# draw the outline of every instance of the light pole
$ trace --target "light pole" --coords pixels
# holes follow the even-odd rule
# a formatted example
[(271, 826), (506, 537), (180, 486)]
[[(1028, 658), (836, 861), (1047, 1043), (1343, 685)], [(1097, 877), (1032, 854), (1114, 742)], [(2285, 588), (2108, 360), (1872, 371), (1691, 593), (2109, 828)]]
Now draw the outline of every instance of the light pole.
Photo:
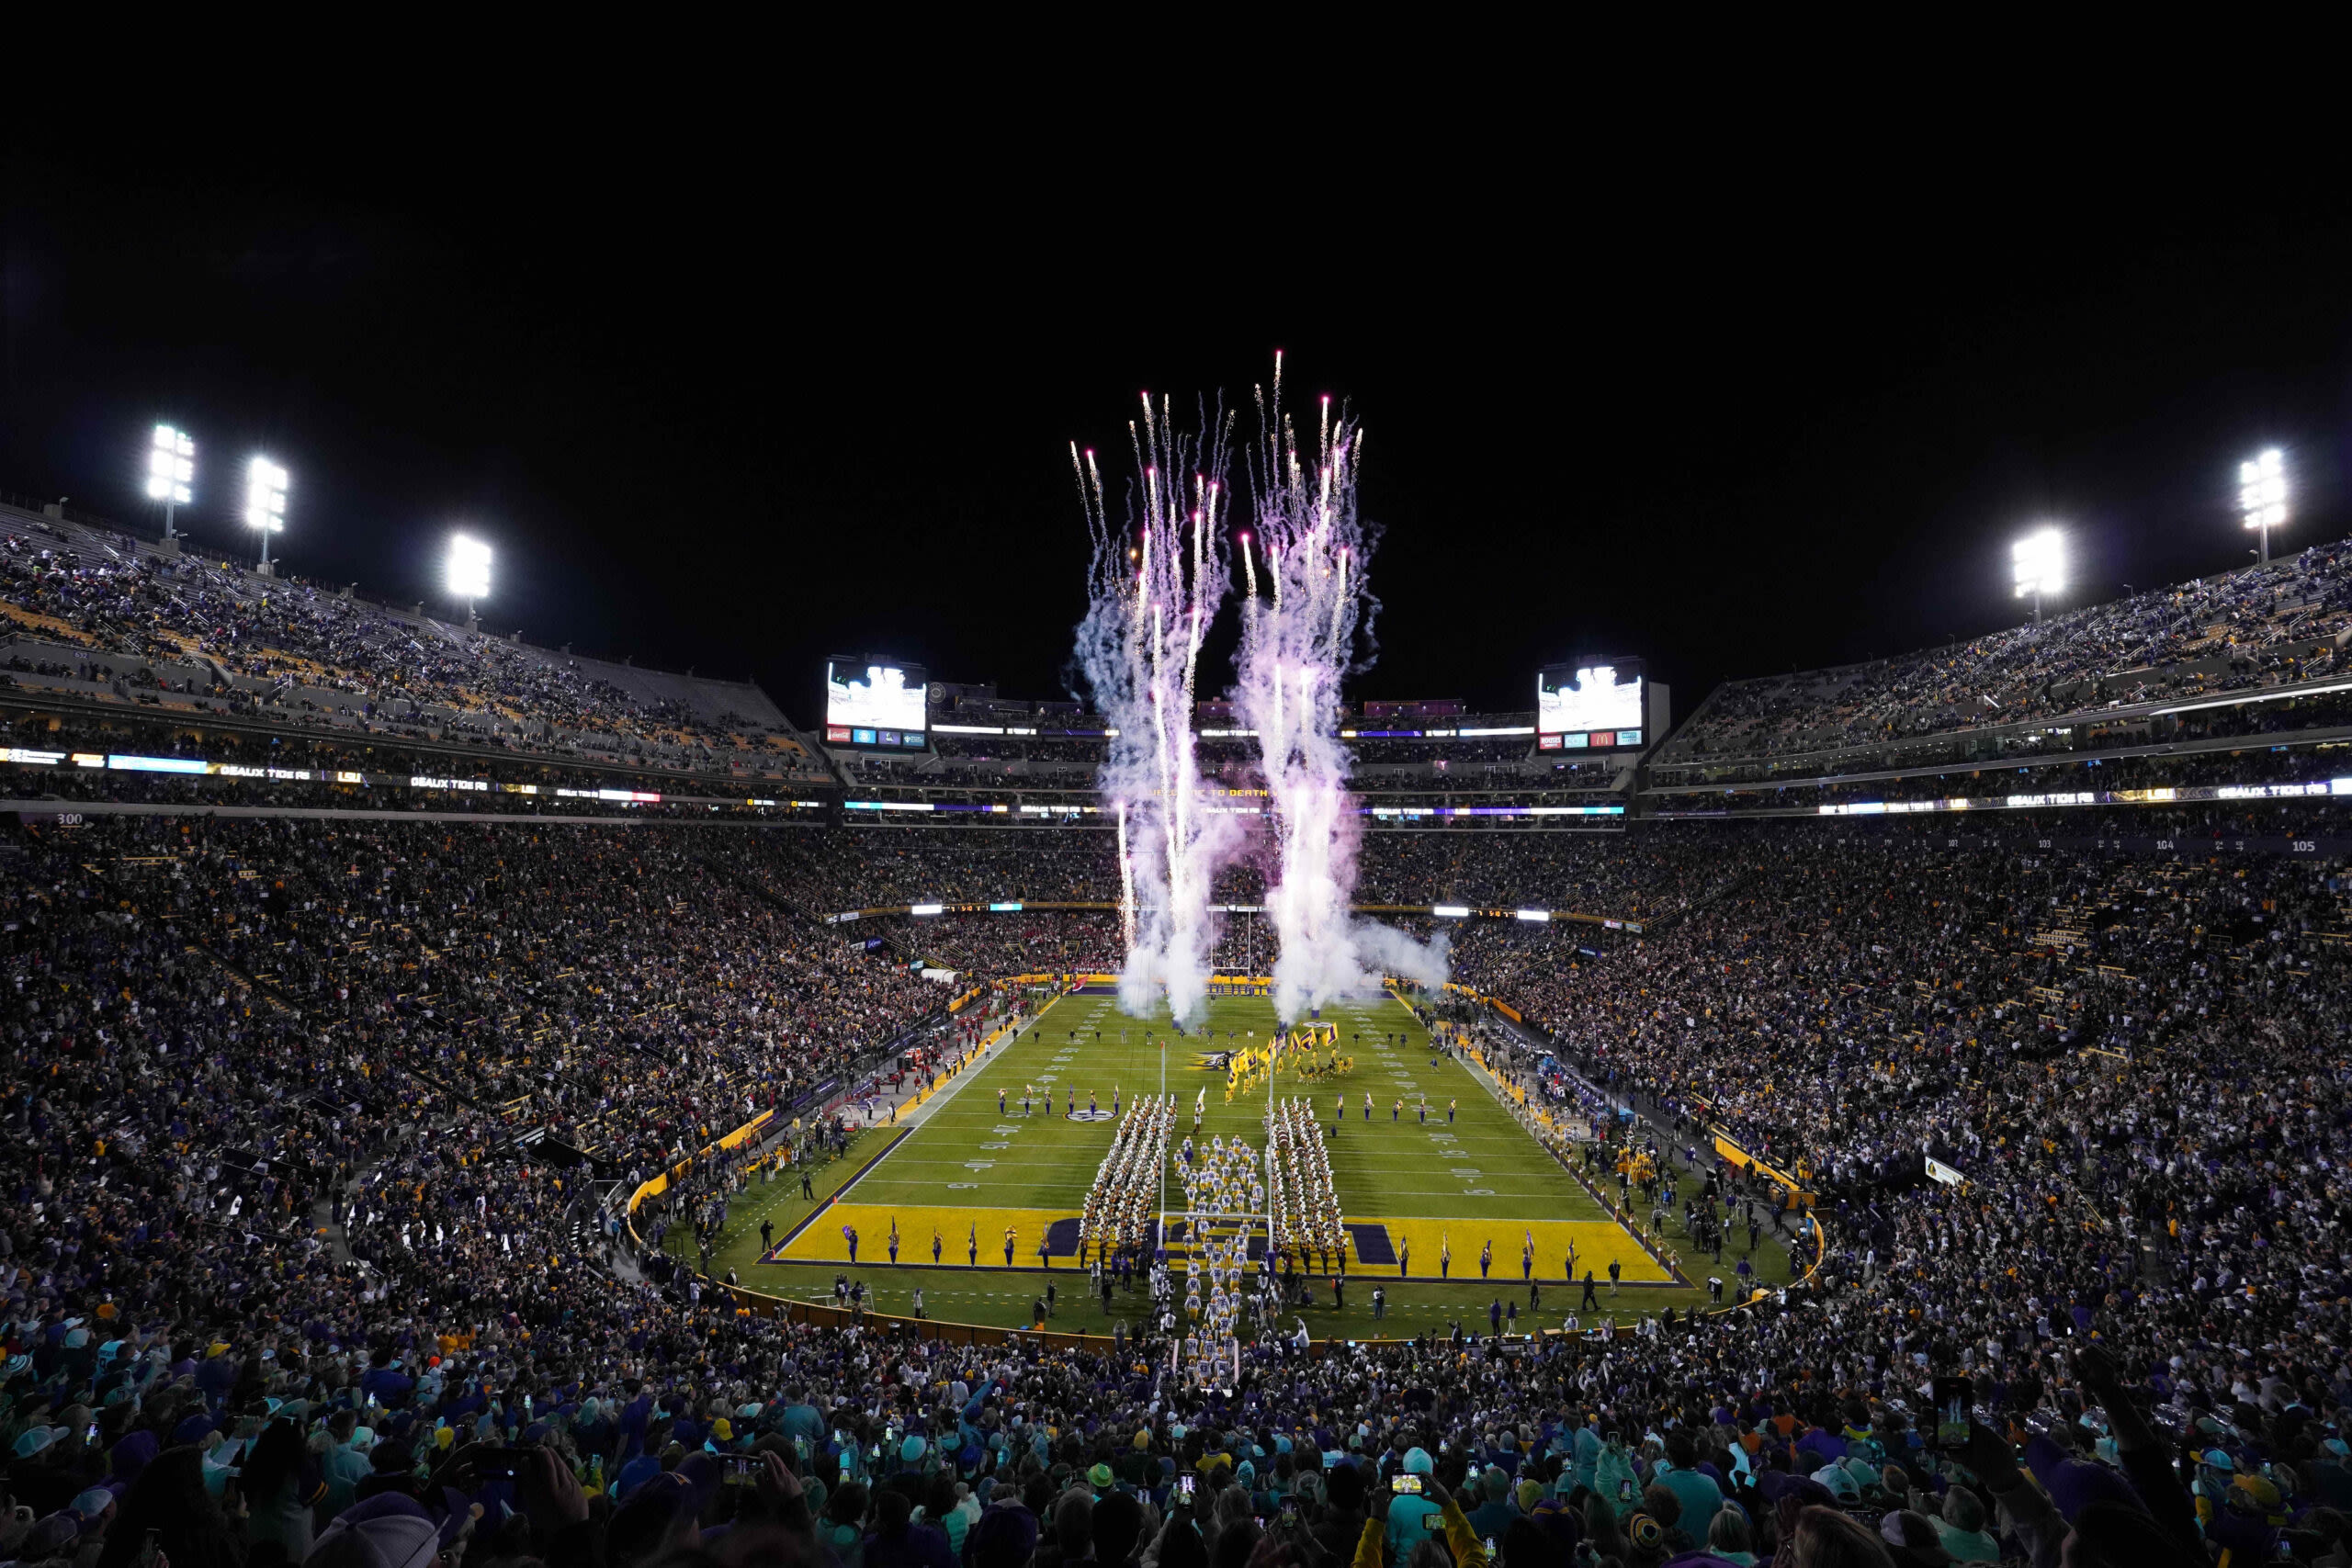
[(2270, 529), (2285, 525), (2289, 515), (2289, 486), (2281, 450), (2273, 447), (2240, 465), (2241, 505), (2244, 525), (2258, 532), (2258, 563), (2268, 565)]
[(449, 593), (467, 602), (469, 632), (478, 631), (477, 600), (490, 595), (490, 575), (492, 552), (489, 546), (461, 534), (451, 536), (445, 565), (446, 583)]
[(164, 536), (167, 544), (176, 539), (174, 519), (175, 506), (191, 502), (195, 446), (193, 439), (168, 423), (154, 426), (149, 457), (146, 492), (150, 499), (163, 503), (164, 515)]
[(269, 553), (270, 535), (283, 530), (289, 476), (286, 469), (264, 457), (256, 456), (249, 462), (245, 522), (261, 534), (260, 574), (266, 577), (273, 575)]
[(2014, 597), (2032, 596), (2034, 622), (2039, 624), (2042, 618), (2042, 602), (2045, 594), (2053, 596), (2064, 590), (2064, 557), (2063, 536), (2056, 527), (2043, 527), (2013, 544)]

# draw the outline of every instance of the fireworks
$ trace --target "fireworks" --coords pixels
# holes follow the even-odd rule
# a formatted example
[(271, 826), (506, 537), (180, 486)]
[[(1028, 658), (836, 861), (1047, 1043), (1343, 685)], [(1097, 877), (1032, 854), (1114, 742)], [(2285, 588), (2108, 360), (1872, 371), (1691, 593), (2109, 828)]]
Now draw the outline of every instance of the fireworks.
[(1447, 972), (1443, 946), (1424, 948), (1392, 930), (1351, 917), (1360, 824), (1345, 789), (1348, 756), (1338, 737), (1340, 680), (1351, 665), (1366, 598), (1362, 563), (1367, 541), (1358, 512), (1356, 488), (1363, 441), (1362, 428), (1323, 399), (1313, 447), (1305, 449), (1282, 404), (1279, 355), (1272, 392), (1258, 393), (1261, 440), (1250, 459), (1255, 546), (1263, 552), (1269, 596), (1261, 601), (1250, 541), (1243, 544), (1246, 582), (1237, 703), (1245, 722), (1257, 732), (1277, 846), (1278, 878), (1267, 890), (1267, 909), (1281, 945), (1273, 974), (1276, 1011), (1287, 1022), (1332, 999), (1378, 993), (1383, 971), (1394, 971), (1430, 986), (1442, 984)]
[[(1216, 931), (1211, 899), (1216, 874), (1239, 849), (1238, 818), (1205, 803), (1192, 728), (1200, 651), (1232, 580), (1226, 530), (1230, 417), (1204, 411), (1197, 432), (1178, 429), (1167, 400), (1144, 396), (1141, 420), (1129, 425), (1136, 468), (1124, 522), (1113, 525), (1093, 452), (1071, 450), (1093, 546), (1090, 609), (1079, 629), (1079, 655), (1111, 737), (1098, 783), (1115, 817), (1126, 959), (1120, 987), (1122, 1010), (1142, 1016), (1164, 989), (1177, 1019), (1195, 1022), (1204, 1011)], [(1266, 906), (1281, 946), (1274, 971), (1276, 1010), (1287, 1023), (1329, 1000), (1375, 994), (1390, 972), (1434, 988), (1447, 976), (1443, 939), (1427, 948), (1388, 928), (1351, 918), (1360, 821), (1345, 788), (1348, 757), (1337, 736), (1341, 678), (1351, 666), (1366, 605), (1363, 568), (1368, 541), (1355, 502), (1363, 433), (1323, 399), (1312, 446), (1304, 446), (1282, 408), (1280, 355), (1272, 389), (1258, 396), (1261, 438), (1250, 459), (1254, 529), (1237, 535), (1245, 587), (1236, 707), (1258, 737), (1278, 866)]]
[(1201, 646), (1230, 582), (1224, 528), (1230, 496), (1226, 482), (1230, 417), (1204, 412), (1199, 432), (1178, 430), (1168, 400), (1144, 395), (1141, 421), (1129, 424), (1136, 468), (1125, 525), (1113, 525), (1094, 454), (1071, 448), (1093, 544), (1090, 609), (1079, 630), (1079, 654), (1107, 728), (1114, 729), (1098, 783), (1117, 816), (1126, 961), (1121, 982), (1122, 1010), (1141, 1016), (1164, 987), (1174, 1016), (1191, 1023), (1204, 1014), (1215, 932), (1209, 905), (1215, 874), (1237, 846), (1238, 831), (1230, 816), (1203, 810), (1192, 720)]

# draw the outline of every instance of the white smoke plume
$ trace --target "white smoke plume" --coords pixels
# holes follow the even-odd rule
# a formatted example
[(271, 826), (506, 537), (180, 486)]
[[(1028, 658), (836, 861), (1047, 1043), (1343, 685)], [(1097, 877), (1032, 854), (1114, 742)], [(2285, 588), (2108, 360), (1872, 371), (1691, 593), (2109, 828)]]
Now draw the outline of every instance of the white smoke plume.
[(1238, 821), (1204, 798), (1192, 725), (1196, 672), (1204, 638), (1229, 586), (1229, 553), (1224, 542), (1230, 418), (1204, 412), (1200, 432), (1178, 431), (1165, 398), (1156, 406), (1147, 392), (1140, 423), (1129, 424), (1136, 468), (1125, 522), (1111, 522), (1094, 453), (1071, 449), (1093, 542), (1090, 610), (1078, 629), (1078, 656), (1107, 728), (1114, 729), (1098, 779), (1102, 797), (1116, 814), (1125, 953), (1119, 1004), (1131, 1016), (1146, 1016), (1163, 989), (1176, 1019), (1195, 1023), (1204, 1015), (1216, 932), (1210, 906), (1216, 874), (1238, 847)]
[(1351, 917), (1361, 821), (1346, 788), (1348, 756), (1337, 735), (1341, 678), (1350, 666), (1366, 603), (1363, 570), (1367, 540), (1357, 509), (1356, 485), (1363, 443), (1362, 428), (1323, 399), (1315, 446), (1306, 454), (1282, 404), (1280, 355), (1271, 395), (1259, 391), (1261, 443), (1250, 462), (1257, 550), (1263, 553), (1269, 598), (1261, 599), (1252, 540), (1241, 538), (1246, 579), (1237, 696), (1238, 710), (1258, 736), (1280, 866), (1267, 895), (1268, 913), (1281, 944), (1273, 973), (1276, 1012), (1287, 1023), (1332, 1000), (1379, 994), (1384, 970), (1435, 988), (1448, 976), (1446, 943), (1419, 944), (1399, 931)]

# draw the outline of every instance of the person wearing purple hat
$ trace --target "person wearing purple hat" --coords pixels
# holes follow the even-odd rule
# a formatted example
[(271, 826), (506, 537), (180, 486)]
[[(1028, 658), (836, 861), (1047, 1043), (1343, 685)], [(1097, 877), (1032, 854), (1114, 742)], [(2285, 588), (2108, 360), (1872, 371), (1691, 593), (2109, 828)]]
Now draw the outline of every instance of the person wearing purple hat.
[(153, 1460), (161, 1449), (155, 1436), (151, 1430), (141, 1428), (127, 1434), (108, 1452), (109, 1471), (115, 1479), (126, 1485), (136, 1480), (140, 1472)]
[(2094, 1501), (2113, 1500), (2137, 1508), (2143, 1504), (2129, 1480), (2103, 1464), (2073, 1457), (2048, 1436), (2037, 1434), (2029, 1440), (2024, 1454), (2025, 1463), (2063, 1517), (2070, 1522), (2082, 1508)]
[(683, 1476), (672, 1473), (660, 1475), (638, 1489), (613, 1515), (605, 1531), (606, 1560), (611, 1568), (633, 1568), (699, 1546), (701, 1540), (698, 1516), (702, 1503), (694, 1485)]
[(2002, 1438), (1972, 1421), (1970, 1438), (1961, 1456), (1995, 1497), (2004, 1527), (2022, 1543), (2036, 1562), (2058, 1561), (2063, 1552), (2075, 1565), (2112, 1564), (2114, 1568), (2188, 1568), (2199, 1560), (2144, 1507), (2124, 1478), (2087, 1461), (2067, 1461), (2052, 1443), (2041, 1454), (2056, 1491), (2048, 1496), (2027, 1482)]
[(875, 1495), (875, 1529), (864, 1538), (862, 1562), (865, 1568), (956, 1568), (945, 1531), (933, 1523), (911, 1519), (912, 1503), (905, 1490), (888, 1485)]
[(1758, 1490), (1766, 1502), (1777, 1507), (1786, 1499), (1792, 1499), (1796, 1506), (1818, 1506), (1834, 1507), (1837, 1504), (1836, 1495), (1826, 1485), (1810, 1476), (1775, 1470), (1766, 1472), (1758, 1483)]
[(1011, 1501), (989, 1505), (967, 1534), (965, 1553), (970, 1568), (1024, 1568), (1035, 1550), (1040, 1528), (1035, 1515), (1022, 1502)]
[(620, 1468), (613, 1487), (616, 1501), (625, 1501), (639, 1488), (662, 1472), (661, 1461), (652, 1454), (639, 1453)]

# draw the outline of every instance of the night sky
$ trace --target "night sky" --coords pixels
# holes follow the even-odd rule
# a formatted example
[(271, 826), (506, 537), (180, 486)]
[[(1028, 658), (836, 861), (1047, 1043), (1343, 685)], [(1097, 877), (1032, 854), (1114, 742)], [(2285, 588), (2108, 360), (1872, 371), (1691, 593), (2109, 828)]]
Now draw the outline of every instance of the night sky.
[(1518, 165), (1452, 180), (1427, 172), (1329, 212), (1236, 191), (1082, 194), (1037, 171), (949, 167), (895, 186), (655, 155), (472, 161), (288, 153), (267, 170), (191, 153), (175, 175), (48, 146), (12, 154), (0, 214), (0, 489), (125, 520), (153, 517), (138, 487), (149, 426), (176, 421), (200, 442), (198, 500), (181, 524), (206, 544), (251, 552), (239, 515), (244, 457), (265, 449), (293, 472), (284, 559), (301, 576), (437, 606), (440, 541), (462, 525), (499, 552), (486, 628), (668, 667), (756, 677), (798, 722), (814, 722), (826, 652), (883, 650), (1023, 696), (1065, 695), (1087, 558), (1068, 443), (1119, 452), (1136, 390), (1246, 399), (1283, 347), (1294, 393), (1345, 397), (1365, 422), (1378, 659), (1352, 693), (1529, 708), (1538, 664), (1587, 652), (1645, 656), (1685, 714), (1716, 681), (1901, 650), (2012, 622), (2007, 544), (2030, 522), (2067, 525), (2082, 600), (2231, 567), (2247, 558), (2234, 512), (2236, 462), (2267, 444), (2288, 449), (2298, 491), (2290, 547), (2343, 535), (2352, 387), (2352, 213), (2320, 195), (2267, 213), (2211, 203), (1933, 191), (1895, 206), (1780, 186), (1631, 196)]

